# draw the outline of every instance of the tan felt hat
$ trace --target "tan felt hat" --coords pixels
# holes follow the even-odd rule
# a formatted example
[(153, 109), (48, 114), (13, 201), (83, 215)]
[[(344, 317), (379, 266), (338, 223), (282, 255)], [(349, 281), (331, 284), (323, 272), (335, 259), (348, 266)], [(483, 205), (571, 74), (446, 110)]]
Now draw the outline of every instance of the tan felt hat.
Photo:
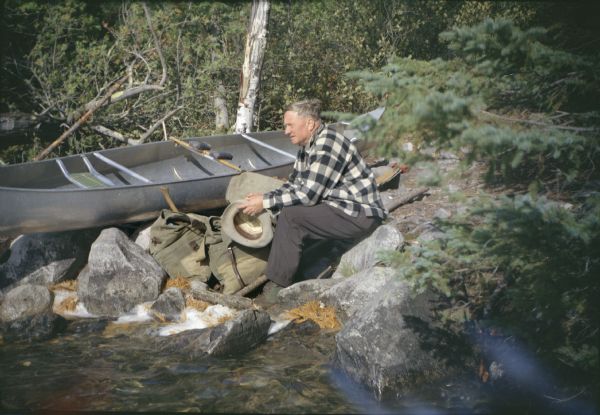
[(263, 211), (259, 216), (254, 216), (243, 213), (240, 209), (240, 204), (243, 202), (239, 200), (233, 202), (226, 207), (221, 217), (221, 231), (231, 238), (234, 241), (242, 245), (253, 248), (260, 248), (269, 244), (273, 237), (273, 233), (271, 215), (268, 211)]

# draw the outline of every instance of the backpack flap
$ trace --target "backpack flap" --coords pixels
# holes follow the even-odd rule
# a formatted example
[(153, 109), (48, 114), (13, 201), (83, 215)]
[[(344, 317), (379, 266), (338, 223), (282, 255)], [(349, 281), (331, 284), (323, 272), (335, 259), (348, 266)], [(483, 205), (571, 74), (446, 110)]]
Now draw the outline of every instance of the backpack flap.
[(223, 294), (233, 294), (253, 282), (259, 277), (264, 274), (267, 264), (269, 252), (269, 247), (259, 248), (251, 248), (240, 245), (225, 239), (220, 243), (209, 246), (210, 267), (213, 274), (224, 287)]
[[(150, 232), (151, 243), (150, 248), (150, 253), (171, 278), (181, 277), (198, 278), (203, 281), (207, 281), (211, 274), (206, 253), (206, 236), (209, 228), (207, 225), (209, 218), (193, 214), (176, 213), (165, 209), (161, 213), (159, 217), (151, 227)], [(215, 238), (210, 230), (211, 238)]]

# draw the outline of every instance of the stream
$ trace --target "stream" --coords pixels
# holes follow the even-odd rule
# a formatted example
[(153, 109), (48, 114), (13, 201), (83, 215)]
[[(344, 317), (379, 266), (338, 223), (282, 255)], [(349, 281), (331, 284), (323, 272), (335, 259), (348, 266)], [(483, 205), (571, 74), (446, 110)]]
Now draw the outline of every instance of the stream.
[[(313, 324), (291, 325), (268, 338), (266, 342), (242, 355), (230, 358), (208, 358), (193, 359), (183, 354), (171, 354), (158, 350), (147, 333), (158, 331), (159, 323), (142, 323), (118, 324), (86, 319), (72, 322), (65, 333), (48, 341), (0, 344), (0, 413), (22, 410), (35, 411), (92, 411), (143, 412), (252, 413), (398, 413), (414, 414), (500, 413), (596, 413), (593, 405), (575, 400), (557, 405), (545, 398), (537, 399), (535, 389), (518, 387), (521, 392), (498, 390), (477, 380), (476, 376), (453, 375), (444, 380), (395, 397), (392, 402), (380, 403), (368, 392), (334, 369), (330, 364), (335, 346), (335, 332), (317, 329)], [(542, 376), (542, 384), (549, 379), (521, 362), (528, 375)]]
[(407, 396), (390, 406), (379, 404), (371, 394), (354, 385), (331, 367), (330, 362), (335, 345), (334, 333), (300, 325), (273, 335), (259, 347), (235, 358), (213, 358), (191, 359), (184, 355), (167, 354), (156, 349), (145, 334), (153, 325), (118, 325), (83, 321), (71, 326), (63, 335), (47, 341), (2, 344), (0, 352), (0, 410), (69, 411), (175, 412), (278, 413), (383, 413), (429, 408), (428, 413), (443, 413), (445, 408), (462, 406), (466, 398), (443, 393), (450, 385), (436, 386), (420, 392), (418, 396)]

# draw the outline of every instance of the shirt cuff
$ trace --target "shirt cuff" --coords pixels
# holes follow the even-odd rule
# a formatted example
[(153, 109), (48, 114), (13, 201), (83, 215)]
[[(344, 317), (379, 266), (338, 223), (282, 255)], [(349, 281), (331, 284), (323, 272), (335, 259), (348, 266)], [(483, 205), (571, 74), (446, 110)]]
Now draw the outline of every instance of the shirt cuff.
[(274, 200), (270, 197), (270, 193), (265, 193), (263, 196), (263, 208), (265, 209), (269, 209), (273, 207), (275, 203), (274, 204)]

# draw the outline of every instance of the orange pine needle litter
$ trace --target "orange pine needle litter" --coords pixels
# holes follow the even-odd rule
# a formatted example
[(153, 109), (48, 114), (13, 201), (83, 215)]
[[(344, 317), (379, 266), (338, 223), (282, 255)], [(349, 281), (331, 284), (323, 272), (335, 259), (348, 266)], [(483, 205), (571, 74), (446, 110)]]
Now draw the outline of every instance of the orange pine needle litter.
[(335, 310), (333, 307), (325, 306), (321, 303), (317, 301), (311, 301), (301, 306), (288, 311), (286, 312), (287, 317), (298, 323), (301, 323), (309, 319), (318, 324), (320, 328), (333, 329), (340, 329), (341, 325), (336, 316)]
[(199, 311), (203, 311), (207, 309), (206, 308), (210, 306), (210, 304), (201, 300), (197, 300), (191, 296), (187, 296), (186, 299), (186, 307), (190, 307), (195, 309)]
[(53, 285), (49, 288), (53, 291), (60, 290), (73, 291), (77, 291), (77, 280), (66, 280), (61, 282), (60, 282)]
[(58, 305), (57, 310), (60, 312), (70, 312), (74, 311), (78, 303), (78, 299), (75, 297), (67, 297)]
[(191, 289), (191, 286), (189, 282), (186, 278), (178, 276), (179, 277), (173, 278), (169, 278), (166, 283), (165, 287), (165, 291), (166, 290), (173, 287), (179, 288), (182, 290), (187, 290)]

